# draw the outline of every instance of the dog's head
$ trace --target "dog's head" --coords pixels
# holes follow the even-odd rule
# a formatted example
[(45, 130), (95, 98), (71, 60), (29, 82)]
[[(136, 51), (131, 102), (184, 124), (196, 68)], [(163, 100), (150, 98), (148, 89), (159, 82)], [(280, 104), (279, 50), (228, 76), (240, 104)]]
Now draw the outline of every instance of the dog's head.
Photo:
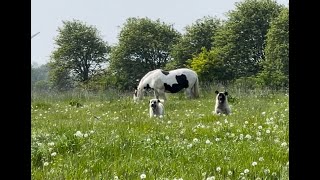
[(154, 109), (157, 107), (158, 103), (162, 102), (158, 99), (151, 99), (149, 102), (151, 108)]
[(226, 91), (223, 92), (215, 91), (216, 95), (217, 93), (216, 99), (220, 104), (224, 103), (226, 101), (228, 94), (228, 92)]

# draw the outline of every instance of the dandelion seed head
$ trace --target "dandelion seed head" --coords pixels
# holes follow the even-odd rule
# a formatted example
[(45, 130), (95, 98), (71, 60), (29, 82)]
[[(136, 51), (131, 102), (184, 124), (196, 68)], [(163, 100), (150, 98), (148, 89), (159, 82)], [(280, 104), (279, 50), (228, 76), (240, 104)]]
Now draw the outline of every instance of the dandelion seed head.
[(146, 177), (146, 173), (145, 175), (144, 173), (140, 175), (141, 180), (142, 179), (145, 179)]
[(266, 133), (269, 134), (270, 132), (269, 128), (268, 130), (267, 128)]
[(251, 135), (248, 134), (244, 137), (250, 140), (251, 139)]
[(215, 180), (215, 176), (209, 176), (211, 177), (207, 177), (206, 180)]
[(83, 137), (83, 133), (82, 135), (81, 131), (77, 131), (74, 135), (78, 137)]
[(216, 170), (218, 172), (222, 171), (221, 170), (221, 167), (217, 167)]

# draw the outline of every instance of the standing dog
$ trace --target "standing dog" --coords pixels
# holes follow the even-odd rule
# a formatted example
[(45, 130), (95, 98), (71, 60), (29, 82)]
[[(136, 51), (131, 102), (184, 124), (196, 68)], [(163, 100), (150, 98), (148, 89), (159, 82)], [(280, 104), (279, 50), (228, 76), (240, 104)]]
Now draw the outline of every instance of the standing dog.
[(229, 106), (227, 98), (228, 94), (228, 92), (222, 92), (216, 91), (214, 92), (218, 95), (216, 95), (216, 102), (214, 112), (214, 114), (225, 114), (227, 115), (231, 113), (231, 110)]
[(161, 103), (164, 102), (159, 100), (159, 99), (151, 99), (149, 102), (150, 108), (149, 106), (149, 111), (150, 117), (163, 117), (164, 113), (164, 105)]

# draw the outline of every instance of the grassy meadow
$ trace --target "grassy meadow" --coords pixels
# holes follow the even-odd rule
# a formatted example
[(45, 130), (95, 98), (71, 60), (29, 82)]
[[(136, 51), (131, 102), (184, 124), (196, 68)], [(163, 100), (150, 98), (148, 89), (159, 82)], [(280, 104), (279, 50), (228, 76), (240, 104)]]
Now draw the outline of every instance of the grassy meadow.
[(206, 91), (202, 91), (200, 99), (190, 100), (186, 99), (183, 93), (173, 94), (168, 94), (168, 100), (165, 104), (165, 116), (161, 118), (149, 118), (148, 101), (151, 97), (146, 97), (140, 103), (135, 104), (132, 99), (132, 94), (124, 94), (120, 96), (116, 93), (94, 95), (84, 94), (64, 94), (32, 95), (31, 112), (32, 133), (31, 138), (31, 167), (32, 179), (73, 179), (101, 179), (105, 180), (122, 179), (134, 180), (139, 179), (197, 180), (230, 179), (288, 179), (289, 163), (289, 96), (285, 92), (229, 90), (229, 103), (233, 113), (228, 116), (212, 114), (215, 101), (214, 89)]

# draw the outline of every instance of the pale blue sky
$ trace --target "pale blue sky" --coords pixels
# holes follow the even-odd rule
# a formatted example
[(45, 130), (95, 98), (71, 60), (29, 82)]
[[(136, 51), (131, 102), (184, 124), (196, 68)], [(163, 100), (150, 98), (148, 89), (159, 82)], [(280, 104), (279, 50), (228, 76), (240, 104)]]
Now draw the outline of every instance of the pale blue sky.
[[(235, 10), (235, 2), (241, 2), (241, 0), (31, 0), (31, 34), (40, 33), (31, 40), (31, 63), (35, 62), (39, 65), (49, 62), (49, 56), (55, 47), (53, 39), (57, 36), (57, 29), (62, 26), (62, 20), (69, 20), (76, 19), (96, 27), (100, 32), (103, 39), (111, 45), (117, 44), (118, 40), (117, 36), (121, 29), (118, 27), (123, 27), (123, 23), (130, 17), (147, 17), (153, 20), (159, 19), (168, 24), (173, 24), (174, 28), (180, 32), (183, 33), (186, 26), (205, 16), (215, 16), (222, 19), (226, 19), (225, 14), (230, 10)], [(288, 6), (289, 0), (277, 0), (278, 3)]]

